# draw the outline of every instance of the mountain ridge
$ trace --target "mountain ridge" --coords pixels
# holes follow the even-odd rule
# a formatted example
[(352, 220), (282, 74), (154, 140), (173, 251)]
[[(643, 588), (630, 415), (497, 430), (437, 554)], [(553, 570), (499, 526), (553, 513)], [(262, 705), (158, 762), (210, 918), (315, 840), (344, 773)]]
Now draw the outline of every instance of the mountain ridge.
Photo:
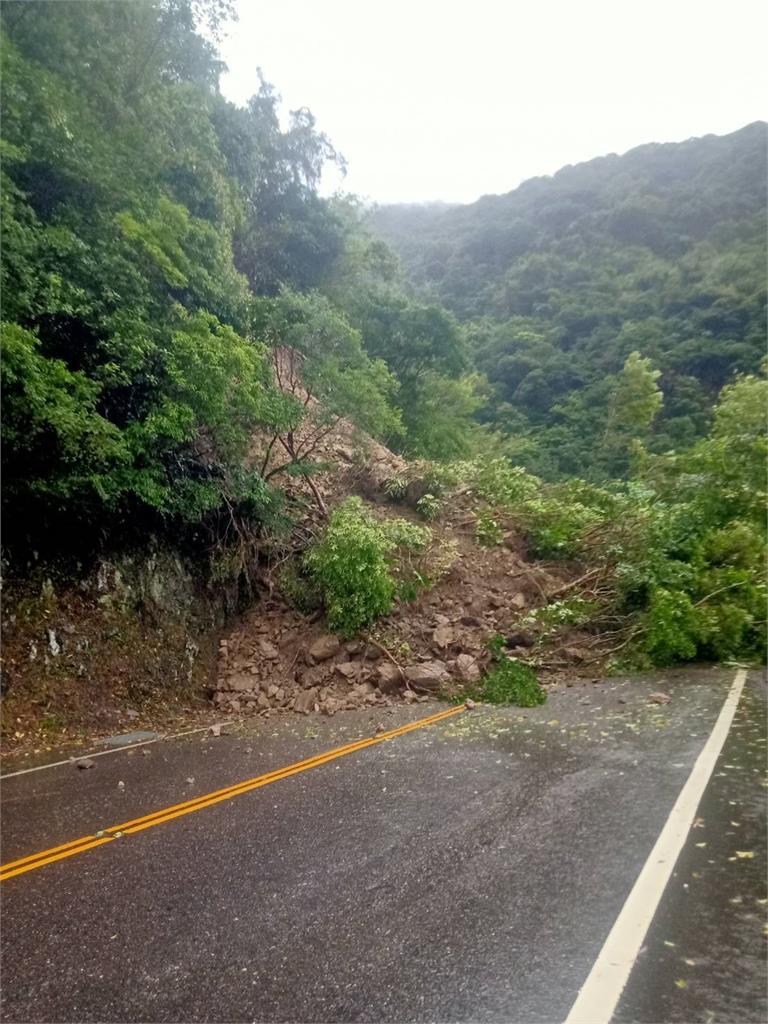
[(765, 240), (766, 122), (755, 122), (726, 136), (709, 135), (679, 143), (649, 143), (627, 152), (563, 168), (551, 177), (531, 179), (512, 191), (440, 212), (388, 206), (372, 212), (367, 224), (397, 251), (416, 292), (444, 305), (469, 326), (476, 367), (490, 380), (492, 395), (484, 416), (495, 428), (525, 440), (518, 453), (528, 467), (547, 476), (590, 475), (612, 379), (633, 350), (650, 359), (661, 372), (665, 402), (650, 443), (656, 451), (685, 447), (707, 430), (715, 394), (737, 374), (756, 372), (765, 350)]

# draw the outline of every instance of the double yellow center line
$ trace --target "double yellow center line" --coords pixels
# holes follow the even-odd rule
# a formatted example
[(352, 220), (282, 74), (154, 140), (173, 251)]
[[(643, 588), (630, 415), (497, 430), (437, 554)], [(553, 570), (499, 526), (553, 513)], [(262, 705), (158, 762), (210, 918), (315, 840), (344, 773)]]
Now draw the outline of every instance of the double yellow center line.
[(16, 876), (112, 842), (235, 797), (366, 748), (392, 739), (414, 730), (437, 723), (465, 710), (464, 704), (377, 735), (339, 747), (274, 771), (120, 824), (101, 829), (97, 832), (19, 859), (0, 866), (0, 882)]

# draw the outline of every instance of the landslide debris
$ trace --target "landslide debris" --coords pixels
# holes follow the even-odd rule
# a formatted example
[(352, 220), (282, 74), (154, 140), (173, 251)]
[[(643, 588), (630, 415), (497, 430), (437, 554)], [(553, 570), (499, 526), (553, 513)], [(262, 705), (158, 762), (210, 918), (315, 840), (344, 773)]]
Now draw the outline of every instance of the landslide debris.
[[(221, 641), (212, 701), (220, 712), (268, 714), (274, 712), (320, 713), (330, 715), (353, 708), (427, 699), (438, 694), (452, 696), (480, 680), (490, 664), (489, 640), (502, 635), (506, 653), (525, 660), (535, 639), (523, 618), (568, 583), (576, 571), (560, 563), (554, 566), (528, 561), (522, 540), (510, 532), (499, 546), (484, 547), (478, 541), (471, 495), (460, 491), (437, 518), (429, 521), (436, 547), (452, 551), (451, 564), (433, 588), (419, 592), (410, 600), (397, 600), (393, 611), (376, 622), (369, 632), (347, 641), (328, 631), (320, 611), (301, 613), (281, 590), (279, 574), (273, 576), (268, 595), (245, 614)], [(411, 464), (374, 441), (362, 437), (343, 421), (325, 440), (317, 457), (329, 468), (312, 479), (312, 489), (302, 477), (292, 482), (293, 495), (306, 498), (309, 529), (321, 529), (323, 518), (311, 501), (316, 489), (327, 511), (354, 493), (366, 499), (379, 517), (405, 517), (422, 524), (426, 523), (414, 508), (426, 492), (420, 464)], [(578, 669), (583, 657), (578, 635), (571, 636), (559, 666)], [(558, 671), (544, 672), (544, 683), (557, 681)]]

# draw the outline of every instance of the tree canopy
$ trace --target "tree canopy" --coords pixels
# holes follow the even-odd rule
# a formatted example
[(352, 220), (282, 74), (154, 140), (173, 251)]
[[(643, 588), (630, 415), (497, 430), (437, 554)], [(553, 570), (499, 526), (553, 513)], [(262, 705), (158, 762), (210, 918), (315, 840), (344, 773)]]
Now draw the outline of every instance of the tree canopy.
[[(353, 203), (321, 198), (317, 189), (324, 163), (343, 163), (306, 108), (291, 113), (281, 127), (279, 94), (265, 79), (244, 107), (226, 101), (217, 87), (223, 67), (212, 39), (231, 11), (225, 0), (137, 0), (131, 3), (11, 3), (2, 7), (2, 280), (5, 502), (12, 511), (6, 543), (15, 528), (45, 536), (54, 524), (106, 531), (177, 519), (199, 525), (223, 506), (267, 501), (265, 483), (246, 458), (256, 429), (281, 432), (291, 418), (274, 373), (274, 351), (293, 345), (303, 358), (302, 372), (325, 408), (402, 447), (424, 451), (430, 436), (420, 421), (421, 389), (457, 381), (468, 367), (462, 330), (448, 312), (410, 297), (392, 253), (365, 233)], [(457, 413), (469, 430), (475, 405), (458, 396)]]

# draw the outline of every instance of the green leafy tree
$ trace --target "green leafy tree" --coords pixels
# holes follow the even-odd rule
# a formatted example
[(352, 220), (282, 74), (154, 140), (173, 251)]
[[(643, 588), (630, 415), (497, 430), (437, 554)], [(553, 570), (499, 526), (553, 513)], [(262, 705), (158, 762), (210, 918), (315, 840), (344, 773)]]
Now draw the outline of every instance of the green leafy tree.
[(621, 372), (617, 377), (609, 402), (607, 419), (601, 453), (608, 475), (619, 476), (626, 472), (632, 451), (647, 439), (651, 426), (663, 403), (663, 395), (657, 384), (660, 372), (652, 367), (651, 361), (635, 351), (628, 356)]
[[(230, 530), (233, 514), (259, 516), (267, 497), (264, 481), (249, 459), (254, 433), (285, 413), (271, 373), (271, 352), (253, 331), (252, 300), (246, 241), (259, 236), (253, 259), (269, 271), (268, 290), (330, 270), (337, 242), (317, 248), (311, 232), (322, 221), (317, 238), (334, 236), (337, 218), (316, 192), (320, 165), (332, 154), (307, 112), (298, 112), (285, 132), (277, 120), (278, 98), (266, 83), (245, 110), (227, 103), (217, 91), (221, 65), (212, 40), (231, 6), (217, 0), (140, 0), (130, 3), (7, 3), (2, 8), (2, 291), (4, 400), (4, 494), (7, 543), (16, 550), (59, 534), (89, 542), (98, 524), (100, 536), (159, 529), (173, 522)], [(374, 368), (367, 376), (369, 423), (386, 411), (385, 391), (394, 384), (382, 368)], [(348, 357), (335, 381), (351, 392), (353, 370)], [(270, 229), (277, 224), (296, 241), (293, 249)], [(358, 356), (358, 376), (371, 368)], [(242, 158), (238, 164), (237, 141), (241, 128)]]

